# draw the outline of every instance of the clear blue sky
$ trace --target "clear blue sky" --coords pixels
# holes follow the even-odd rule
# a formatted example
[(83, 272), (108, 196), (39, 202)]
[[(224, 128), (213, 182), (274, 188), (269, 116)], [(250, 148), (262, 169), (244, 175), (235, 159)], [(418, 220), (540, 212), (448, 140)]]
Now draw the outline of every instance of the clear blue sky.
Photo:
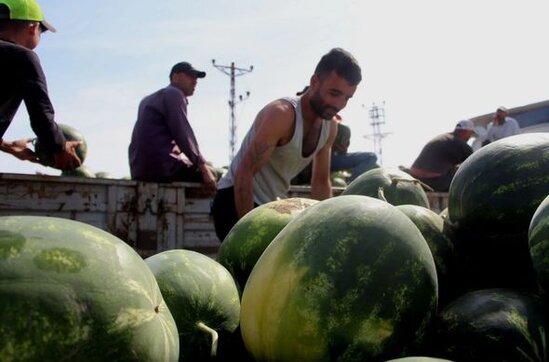
[[(174, 63), (185, 60), (208, 73), (199, 83), (189, 105), (189, 115), (204, 156), (218, 166), (227, 165), (229, 150), (229, 77), (211, 66), (211, 58), (219, 64), (235, 63), (240, 67), (254, 66), (254, 71), (236, 79), (237, 95), (251, 91), (250, 97), (236, 107), (239, 143), (260, 109), (271, 100), (293, 94), (306, 85), (319, 58), (333, 47), (343, 47), (355, 55), (363, 69), (364, 80), (341, 116), (352, 129), (351, 150), (373, 151), (373, 141), (363, 136), (372, 133), (367, 109), (374, 103), (385, 106), (386, 122), (382, 130), (390, 134), (382, 141), (384, 166), (409, 165), (429, 138), (451, 129), (458, 120), (494, 111), (499, 106), (515, 107), (548, 99), (549, 61), (546, 39), (549, 30), (547, 1), (443, 0), (340, 0), (336, 1), (312, 0), (202, 0), (196, 1), (164, 0), (160, 1), (124, 0), (87, 2), (59, 0), (41, 0), (45, 17), (59, 30), (56, 34), (46, 33), (37, 49), (45, 71), (58, 122), (68, 124), (80, 130), (87, 139), (89, 152), (86, 163), (92, 170), (110, 172), (115, 178), (128, 175), (127, 149), (139, 101), (144, 96), (168, 84), (168, 71)], [(0, 153), (1, 172), (60, 174), (57, 170), (19, 161)], [(5, 137), (11, 139), (32, 136), (26, 111), (23, 105)]]

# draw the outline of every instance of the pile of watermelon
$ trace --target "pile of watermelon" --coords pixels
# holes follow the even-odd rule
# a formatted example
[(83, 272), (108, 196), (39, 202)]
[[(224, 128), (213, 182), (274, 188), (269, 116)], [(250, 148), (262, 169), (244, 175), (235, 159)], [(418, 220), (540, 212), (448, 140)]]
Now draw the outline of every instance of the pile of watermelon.
[(321, 201), (299, 198), (281, 199), (258, 207), (239, 220), (222, 243), (216, 260), (189, 250), (163, 251), (144, 260), (121, 240), (89, 225), (64, 219), (17, 216), (0, 217), (0, 349), (0, 360), (293, 361), (549, 361), (549, 134), (539, 133), (508, 137), (480, 149), (462, 164), (450, 187), (448, 209), (439, 214), (431, 211), (421, 183), (398, 170), (381, 168), (366, 172), (348, 185), (342, 195)]

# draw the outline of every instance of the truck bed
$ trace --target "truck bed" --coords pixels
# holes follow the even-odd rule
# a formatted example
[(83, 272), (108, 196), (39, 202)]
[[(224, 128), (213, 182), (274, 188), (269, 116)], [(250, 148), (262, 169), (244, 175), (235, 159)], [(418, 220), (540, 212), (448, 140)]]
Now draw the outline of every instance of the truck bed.
[[(129, 180), (107, 179), (0, 173), (0, 215), (35, 215), (67, 218), (84, 222), (103, 229), (120, 238), (134, 248), (143, 258), (165, 250), (176, 249), (190, 249), (214, 257), (220, 244), (214, 230), (213, 221), (210, 215), (211, 195), (205, 193), (199, 184), (178, 182), (174, 183), (148, 183)], [(447, 193), (428, 193), (431, 209), (438, 213), (447, 206)], [(310, 188), (305, 186), (292, 186), (289, 197), (310, 197)], [(343, 189), (334, 187), (334, 194), (339, 194)]]

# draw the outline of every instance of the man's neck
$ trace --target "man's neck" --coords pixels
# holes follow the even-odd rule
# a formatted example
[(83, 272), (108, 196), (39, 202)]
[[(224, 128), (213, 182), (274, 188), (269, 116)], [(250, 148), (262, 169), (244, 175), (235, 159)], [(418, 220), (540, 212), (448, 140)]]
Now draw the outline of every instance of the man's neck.
[(311, 124), (312, 124), (321, 119), (312, 108), (310, 103), (310, 99), (307, 94), (306, 94), (302, 96), (301, 100), (301, 104), (302, 114), (304, 122)]

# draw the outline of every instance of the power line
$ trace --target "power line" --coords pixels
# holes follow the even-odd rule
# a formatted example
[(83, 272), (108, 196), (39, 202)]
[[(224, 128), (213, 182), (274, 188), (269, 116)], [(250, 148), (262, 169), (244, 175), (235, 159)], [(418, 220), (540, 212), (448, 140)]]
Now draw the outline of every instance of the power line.
[(236, 100), (235, 77), (243, 75), (253, 71), (253, 64), (247, 69), (236, 67), (233, 61), (230, 66), (224, 65), (218, 65), (215, 63), (215, 59), (212, 59), (212, 65), (225, 74), (230, 76), (230, 99), (228, 102), (230, 109), (229, 139), (229, 161), (233, 160), (235, 153), (235, 147), (237, 142), (236, 137), (236, 130), (237, 126), (234, 112), (236, 104), (246, 99), (250, 96), (250, 92), (248, 90), (245, 96), (239, 94), (238, 101)]

